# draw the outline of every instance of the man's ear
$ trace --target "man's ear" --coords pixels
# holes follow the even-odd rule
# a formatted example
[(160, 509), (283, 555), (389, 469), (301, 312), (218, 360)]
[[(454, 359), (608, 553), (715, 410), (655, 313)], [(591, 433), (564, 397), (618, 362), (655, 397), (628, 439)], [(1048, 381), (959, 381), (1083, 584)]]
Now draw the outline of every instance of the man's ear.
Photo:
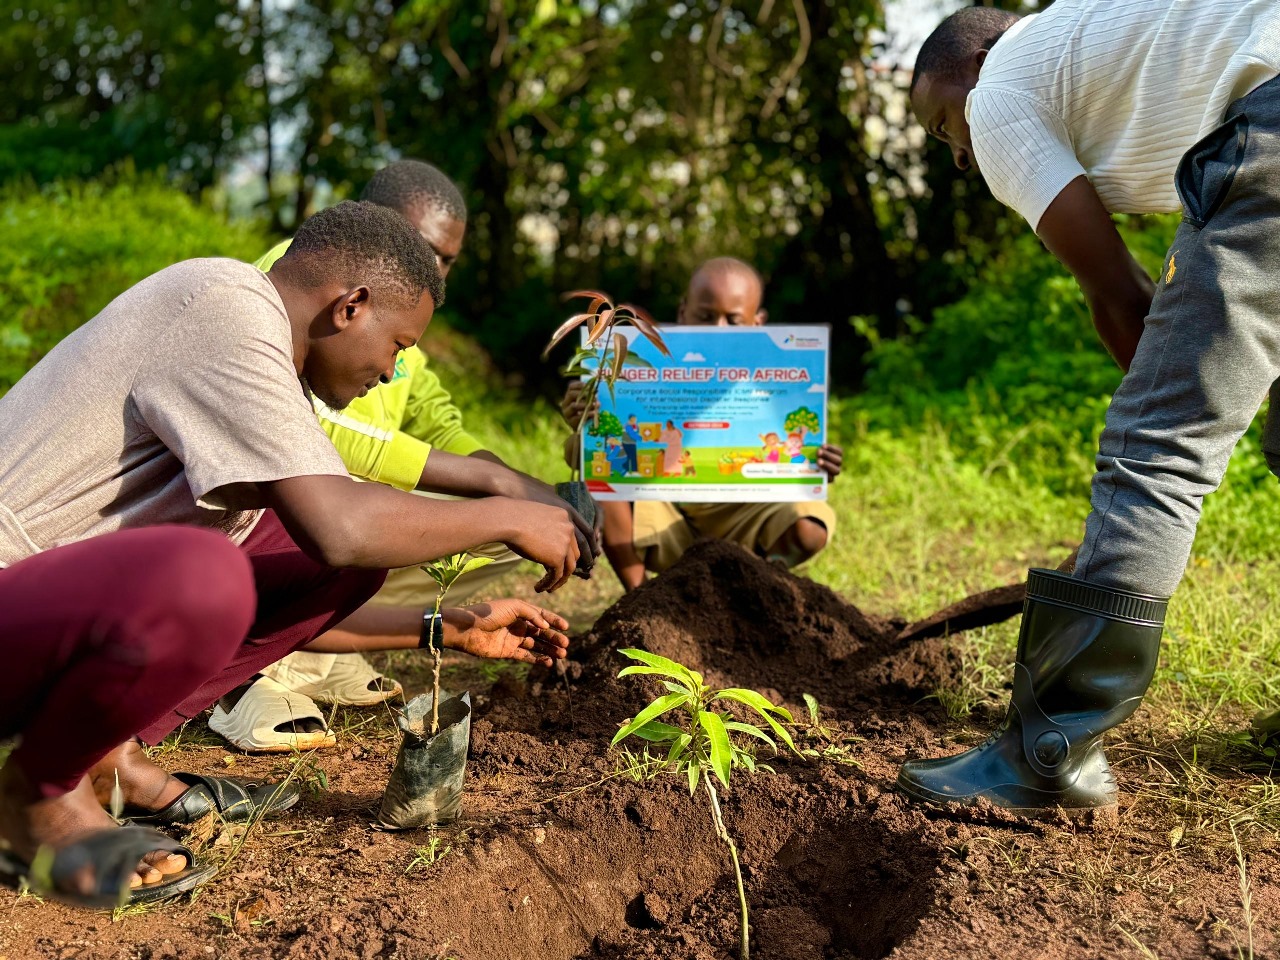
[(339, 331), (343, 330), (362, 313), (369, 309), (370, 291), (368, 287), (363, 285), (352, 289), (336, 298), (332, 306), (331, 317), (334, 328)]
[(764, 325), (768, 319), (768, 311), (764, 308), (760, 308), (755, 315), (757, 325)]
[(990, 51), (987, 49), (980, 49), (975, 55), (975, 62), (977, 70), (980, 71)]

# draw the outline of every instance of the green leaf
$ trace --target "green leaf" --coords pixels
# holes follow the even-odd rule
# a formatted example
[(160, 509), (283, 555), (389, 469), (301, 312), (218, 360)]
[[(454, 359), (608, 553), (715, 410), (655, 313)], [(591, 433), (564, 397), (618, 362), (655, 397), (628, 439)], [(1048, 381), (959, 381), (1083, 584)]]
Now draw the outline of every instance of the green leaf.
[(626, 648), (617, 651), (621, 654), (662, 671), (674, 678), (687, 678), (700, 687), (702, 686), (702, 676), (697, 672), (691, 670), (675, 661), (660, 656), (638, 648)]
[(683, 756), (688, 747), (692, 741), (692, 737), (687, 733), (682, 733), (672, 744), (666, 759), (666, 764), (671, 765), (676, 764)]
[(725, 726), (728, 730), (745, 734), (761, 740), (777, 750), (776, 742), (758, 727), (753, 725), (737, 721), (726, 721)]
[(619, 730), (611, 742), (611, 746), (633, 733), (638, 729), (670, 710), (687, 703), (689, 698), (687, 693), (672, 693), (653, 701), (636, 716)]
[(802, 696), (809, 713), (811, 724), (815, 726), (819, 723), (820, 708), (817, 699), (812, 695), (805, 692)]
[(594, 361), (598, 360), (596, 351), (592, 349), (583, 347), (579, 347), (572, 356), (568, 362), (570, 364), (580, 364), (589, 361)]
[(653, 364), (642, 356), (634, 352), (630, 352), (625, 359), (624, 366), (636, 367), (647, 369), (653, 369)]
[(715, 692), (711, 699), (727, 699), (736, 701), (751, 707), (763, 715), (770, 713), (776, 714), (787, 722), (795, 722), (792, 716), (786, 708), (773, 704), (761, 695), (755, 691), (743, 688), (729, 688)]
[(652, 721), (635, 731), (631, 734), (646, 741), (657, 743), (666, 742), (687, 735), (682, 728), (656, 721)]
[(790, 735), (774, 718), (771, 714), (757, 706), (757, 702), (764, 704), (770, 709), (786, 717), (789, 722), (792, 716), (783, 708), (775, 707), (757, 693), (751, 691), (732, 688), (731, 689), (719, 691), (713, 699), (725, 699), (743, 703), (757, 710), (759, 714), (769, 725), (777, 736), (793, 751), (799, 753)]
[(715, 712), (703, 711), (698, 714), (699, 722), (707, 734), (710, 747), (710, 757), (713, 770), (724, 785), (728, 787), (732, 765), (732, 748), (723, 721)]
[(495, 562), (493, 558), (487, 557), (471, 557), (462, 566), (457, 576), (461, 576), (484, 567)]
[(699, 776), (701, 772), (701, 766), (697, 763), (690, 763), (688, 770), (689, 791), (691, 795), (695, 792), (698, 784)]

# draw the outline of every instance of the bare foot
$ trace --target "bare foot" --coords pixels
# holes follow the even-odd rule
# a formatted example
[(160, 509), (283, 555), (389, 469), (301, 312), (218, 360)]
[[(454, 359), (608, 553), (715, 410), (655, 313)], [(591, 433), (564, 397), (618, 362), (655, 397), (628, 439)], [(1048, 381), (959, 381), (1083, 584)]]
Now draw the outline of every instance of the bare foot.
[[(95, 832), (118, 828), (96, 799), (88, 778), (83, 778), (72, 792), (53, 798), (42, 798), (13, 762), (0, 769), (0, 837), (18, 857), (29, 863), (40, 847), (45, 846), (57, 851)], [(143, 859), (129, 882), (132, 888), (159, 883), (167, 875), (179, 873), (187, 867), (186, 857), (157, 850)], [(81, 889), (67, 893), (89, 893), (93, 877), (84, 877)]]
[(172, 777), (147, 756), (141, 744), (135, 740), (129, 740), (117, 747), (91, 768), (87, 775), (98, 802), (103, 808), (109, 808), (117, 776), (125, 805), (153, 812), (163, 809), (189, 789), (189, 785)]

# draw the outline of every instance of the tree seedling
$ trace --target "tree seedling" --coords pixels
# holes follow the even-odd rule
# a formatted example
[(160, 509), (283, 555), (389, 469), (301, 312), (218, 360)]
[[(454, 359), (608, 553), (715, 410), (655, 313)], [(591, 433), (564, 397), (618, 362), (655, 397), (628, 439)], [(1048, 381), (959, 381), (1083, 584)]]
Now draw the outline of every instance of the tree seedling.
[[(660, 768), (680, 772), (687, 777), (691, 797), (702, 783), (717, 836), (727, 845), (731, 858), (740, 906), (740, 960), (749, 960), (749, 916), (737, 847), (725, 825), (714, 779), (727, 789), (733, 770), (742, 769), (749, 773), (771, 768), (757, 762), (753, 752), (732, 742), (735, 734), (761, 741), (778, 753), (777, 741), (757, 725), (736, 720), (725, 710), (716, 709), (716, 703), (729, 702), (740, 704), (757, 714), (789, 749), (800, 755), (783, 723), (795, 723), (788, 710), (773, 704), (755, 691), (743, 688), (709, 689), (701, 674), (669, 659), (638, 649), (631, 648), (618, 651), (636, 663), (621, 670), (617, 676), (643, 675), (656, 677), (669, 692), (653, 701), (619, 729), (610, 746), (632, 735), (658, 748), (666, 748), (666, 756)], [(684, 711), (684, 722), (678, 725), (658, 720), (676, 709)]]
[(489, 557), (469, 557), (464, 552), (452, 556), (423, 565), (422, 569), (437, 583), (437, 593), (429, 629), (428, 643), (433, 659), (433, 695), (431, 721), (429, 735), (434, 736), (439, 730), (440, 679), (442, 663), (442, 644), (437, 642), (435, 632), (444, 599), (449, 589), (461, 576), (484, 567), (494, 561)]
[[(588, 298), (588, 310), (573, 315), (555, 331), (543, 353), (544, 360), (552, 349), (578, 327), (587, 326), (586, 344), (577, 349), (562, 372), (566, 377), (583, 379), (583, 396), (587, 398), (589, 412), (575, 425), (573, 438), (577, 454), (572, 465), (574, 482), (581, 480), (581, 442), (584, 426), (590, 421), (591, 436), (601, 436), (603, 414), (594, 402), (600, 385), (604, 383), (613, 401), (616, 381), (621, 378), (625, 367), (652, 367), (650, 363), (630, 350), (628, 339), (616, 329), (624, 324), (633, 326), (666, 357), (671, 355), (653, 319), (643, 308), (630, 304), (614, 305), (608, 295), (598, 291), (583, 290), (566, 293), (565, 300)], [(615, 415), (603, 422), (604, 426), (615, 427), (621, 436), (621, 423)]]

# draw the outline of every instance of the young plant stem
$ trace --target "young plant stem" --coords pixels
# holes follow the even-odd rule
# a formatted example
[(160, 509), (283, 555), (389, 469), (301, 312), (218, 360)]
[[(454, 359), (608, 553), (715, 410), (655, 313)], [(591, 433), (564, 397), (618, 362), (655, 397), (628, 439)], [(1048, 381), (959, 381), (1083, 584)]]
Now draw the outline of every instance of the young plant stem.
[(717, 834), (728, 847), (732, 861), (740, 906), (740, 960), (749, 960), (750, 953), (749, 940), (749, 925), (748, 908), (736, 845), (724, 823), (716, 789), (712, 782), (713, 772), (708, 766), (704, 766), (702, 780), (709, 798), (713, 820)]
[(440, 611), (446, 590), (441, 588), (437, 595), (433, 615), (429, 629), (429, 644), (433, 660), (433, 693), (430, 735), (434, 736), (439, 731), (439, 722), (438, 718), (440, 695), (440, 681), (442, 662), (442, 647), (436, 643), (435, 633)]

